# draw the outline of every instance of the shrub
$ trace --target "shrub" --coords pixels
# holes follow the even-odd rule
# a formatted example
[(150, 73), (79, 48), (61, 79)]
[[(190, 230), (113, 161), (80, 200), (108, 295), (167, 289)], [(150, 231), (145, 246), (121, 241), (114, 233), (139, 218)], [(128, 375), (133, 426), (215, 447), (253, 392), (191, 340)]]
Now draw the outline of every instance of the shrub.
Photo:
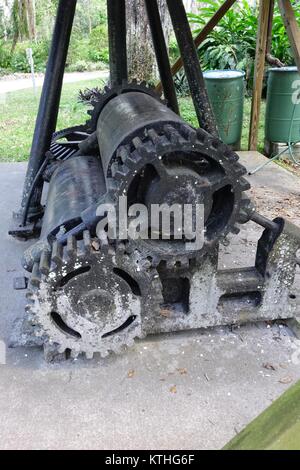
[(107, 63), (109, 62), (108, 39), (108, 33), (106, 25), (99, 25), (93, 29), (90, 35), (88, 49), (88, 53), (89, 59), (93, 62), (97, 62), (99, 61)]
[(11, 55), (9, 47), (8, 48), (7, 43), (1, 42), (0, 43), (0, 68), (7, 69), (9, 69), (11, 65)]
[[(246, 0), (242, 0), (235, 6), (231, 8), (199, 48), (199, 56), (203, 70), (216, 69), (238, 69), (246, 72), (247, 83), (248, 91), (252, 88), (258, 24), (258, 9), (250, 6)], [(272, 48), (271, 53), (280, 60), (287, 65), (292, 65), (294, 62), (289, 41), (278, 6), (276, 4), (274, 14), (272, 40)], [(222, 4), (224, 0), (208, 0), (205, 7), (199, 6), (199, 14), (189, 14), (190, 23), (200, 27), (194, 33), (198, 33)], [(295, 8), (295, 13), (300, 25), (300, 12), (299, 8)]]

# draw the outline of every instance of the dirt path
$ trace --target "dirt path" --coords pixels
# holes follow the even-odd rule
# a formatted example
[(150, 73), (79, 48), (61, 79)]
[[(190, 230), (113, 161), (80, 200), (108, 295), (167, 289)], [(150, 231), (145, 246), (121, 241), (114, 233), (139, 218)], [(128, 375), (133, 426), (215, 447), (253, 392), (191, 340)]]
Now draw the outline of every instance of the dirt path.
[[(3, 94), (19, 90), (31, 88), (33, 87), (31, 78), (21, 78), (19, 79), (7, 79), (9, 80), (2, 79), (0, 82), (0, 94)], [(73, 83), (86, 80), (91, 80), (99, 78), (105, 79), (109, 76), (107, 71), (96, 71), (94, 72), (84, 72), (66, 73), (64, 77), (64, 83)], [(42, 86), (44, 79), (43, 75), (36, 77), (36, 83), (37, 87)]]

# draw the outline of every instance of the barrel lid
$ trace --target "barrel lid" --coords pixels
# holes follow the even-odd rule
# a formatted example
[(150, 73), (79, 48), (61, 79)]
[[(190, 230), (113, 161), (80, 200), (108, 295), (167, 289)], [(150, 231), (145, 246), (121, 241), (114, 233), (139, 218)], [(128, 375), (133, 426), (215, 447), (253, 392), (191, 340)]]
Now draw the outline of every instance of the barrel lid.
[(245, 74), (243, 71), (235, 70), (209, 70), (211, 71), (207, 71), (203, 74), (205, 78), (210, 79), (227, 79), (240, 78), (245, 76)]
[(280, 68), (278, 67), (273, 67), (268, 69), (269, 73), (270, 71), (275, 72), (298, 72), (298, 68), (295, 66), (287, 66), (283, 67)]

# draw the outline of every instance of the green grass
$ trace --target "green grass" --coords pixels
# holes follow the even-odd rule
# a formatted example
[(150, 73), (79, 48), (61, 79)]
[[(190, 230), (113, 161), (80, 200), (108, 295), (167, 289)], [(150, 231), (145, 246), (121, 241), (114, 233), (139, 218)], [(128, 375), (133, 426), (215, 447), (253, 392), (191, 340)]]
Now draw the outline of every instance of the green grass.
[[(32, 90), (23, 90), (6, 94), (4, 104), (1, 97), (0, 133), (1, 137), (0, 144), (0, 161), (9, 161), (13, 162), (24, 161), (28, 159), (38, 106), (39, 96), (35, 98)], [(87, 107), (81, 103), (78, 103), (78, 91), (87, 87), (101, 86), (101, 81), (97, 80), (85, 81), (72, 84), (66, 84), (63, 89), (57, 128), (60, 129), (75, 125), (82, 124), (87, 120)], [(180, 102), (182, 117), (193, 126), (197, 127), (197, 121), (192, 102), (190, 98), (181, 98)], [(242, 149), (247, 150), (251, 103), (250, 99), (246, 99), (243, 129)], [(265, 105), (263, 102), (259, 135), (259, 150), (263, 149), (264, 129), (264, 117)]]
[[(1, 102), (0, 129), (0, 161), (9, 161), (13, 162), (26, 161), (29, 155), (36, 117), (38, 108), (39, 96), (36, 99), (31, 89), (18, 91), (6, 94), (4, 104), (2, 100), (4, 95), (0, 96)], [(76, 125), (85, 123), (88, 117), (87, 112), (88, 107), (82, 103), (78, 103), (78, 90), (90, 87), (101, 86), (101, 80), (93, 80), (64, 85), (62, 95), (57, 128), (60, 129)]]

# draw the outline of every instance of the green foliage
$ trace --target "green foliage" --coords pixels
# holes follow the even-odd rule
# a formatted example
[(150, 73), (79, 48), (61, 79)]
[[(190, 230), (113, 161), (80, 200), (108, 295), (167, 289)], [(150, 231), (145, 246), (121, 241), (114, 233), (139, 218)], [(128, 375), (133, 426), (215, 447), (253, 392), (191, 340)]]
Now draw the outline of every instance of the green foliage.
[[(290, 42), (278, 8), (276, 8), (273, 22), (272, 43), (272, 54), (279, 59), (288, 66), (294, 64), (294, 59), (292, 53)], [(299, 7), (294, 9), (299, 25), (300, 25), (300, 11)]]
[[(9, 72), (18, 72), (25, 73), (30, 71), (26, 55), (26, 48), (33, 48), (33, 54), (36, 72), (40, 72), (45, 71), (49, 50), (56, 12), (58, 4), (58, 0), (39, 0), (36, 4), (36, 19), (37, 41), (23, 40), (28, 36), (26, 28), (27, 23), (23, 17), (24, 11), (19, 9), (19, 2), (16, 0), (13, 3), (10, 22), (12, 27), (8, 30), (8, 41), (0, 41), (0, 69), (5, 69)], [(106, 22), (106, 0), (79, 0), (77, 6), (76, 13), (67, 62), (67, 67), (69, 71), (79, 71), (94, 70), (99, 66), (102, 70), (109, 61), (108, 42), (108, 36)]]
[(101, 24), (94, 28), (91, 33), (89, 38), (88, 51), (89, 61), (96, 62), (100, 61), (108, 63), (109, 61), (108, 41), (108, 37), (107, 24), (103, 25)]
[(0, 41), (0, 68), (5, 69), (9, 69), (11, 64), (11, 56), (10, 51), (5, 42)]
[[(217, 26), (203, 43), (199, 49), (199, 55), (204, 70), (213, 69), (240, 69), (249, 73), (252, 67), (255, 56), (257, 27), (258, 23), (258, 14), (257, 9), (250, 7), (247, 1), (243, 0), (234, 7), (230, 9)], [(194, 33), (198, 33), (221, 5), (224, 1), (220, 0), (214, 1), (210, 0), (206, 2), (206, 8), (199, 7), (200, 11), (200, 15), (189, 15), (191, 23), (195, 24), (200, 27)]]
[[(237, 69), (244, 70), (249, 78), (252, 74), (256, 48), (256, 43), (258, 24), (258, 9), (251, 7), (246, 0), (242, 0), (229, 10), (218, 25), (201, 45), (199, 49), (199, 56), (204, 70), (213, 69)], [(272, 54), (287, 65), (294, 64), (289, 41), (277, 4), (275, 8), (272, 41)], [(198, 27), (194, 33), (198, 33), (222, 4), (224, 0), (209, 0), (205, 2), (205, 7), (199, 6), (199, 14), (189, 14), (190, 22)], [(299, 8), (295, 8), (295, 13), (300, 25), (300, 12)]]

